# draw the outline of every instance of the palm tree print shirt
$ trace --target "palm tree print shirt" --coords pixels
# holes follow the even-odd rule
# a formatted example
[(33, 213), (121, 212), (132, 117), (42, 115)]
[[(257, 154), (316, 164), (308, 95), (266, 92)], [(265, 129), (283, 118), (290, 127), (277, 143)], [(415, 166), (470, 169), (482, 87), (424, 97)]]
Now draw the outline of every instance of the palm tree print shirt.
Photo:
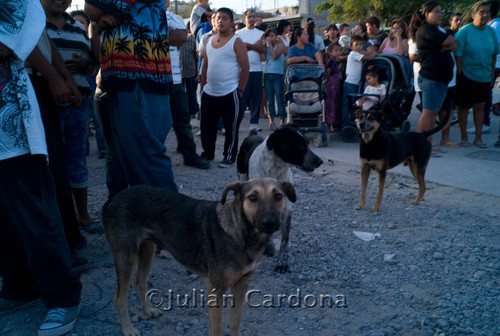
[(172, 84), (172, 75), (169, 48), (167, 18), (166, 20), (164, 0), (86, 0), (86, 2), (104, 11), (120, 18), (121, 22), (118, 26), (105, 30), (101, 33), (100, 64), (102, 89), (107, 92), (132, 92), (137, 82), (144, 91), (152, 93), (168, 93)]

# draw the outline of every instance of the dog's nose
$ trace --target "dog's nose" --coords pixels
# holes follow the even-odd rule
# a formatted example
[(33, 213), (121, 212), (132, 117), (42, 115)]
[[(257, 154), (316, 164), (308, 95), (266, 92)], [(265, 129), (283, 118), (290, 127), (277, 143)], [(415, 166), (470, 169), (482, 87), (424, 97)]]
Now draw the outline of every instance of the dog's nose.
[(279, 228), (279, 222), (278, 222), (274, 219), (270, 218), (266, 218), (266, 220), (265, 218), (262, 224), (263, 230), (263, 231), (267, 233), (271, 233), (278, 230)]
[(316, 168), (322, 165), (323, 161), (323, 160), (318, 157), (315, 161), (315, 166)]

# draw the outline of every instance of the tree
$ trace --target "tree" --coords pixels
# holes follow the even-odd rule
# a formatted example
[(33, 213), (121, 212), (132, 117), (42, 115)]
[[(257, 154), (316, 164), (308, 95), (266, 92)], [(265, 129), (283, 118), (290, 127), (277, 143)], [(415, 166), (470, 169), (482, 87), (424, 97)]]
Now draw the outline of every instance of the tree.
[[(410, 0), (406, 1), (396, 0), (328, 0), (317, 5), (315, 12), (319, 14), (324, 11), (329, 11), (328, 21), (337, 23), (346, 22), (354, 23), (363, 21), (373, 15), (377, 17), (381, 20), (382, 25), (389, 24), (392, 19), (397, 18), (405, 18), (408, 22), (413, 13), (420, 8), (425, 1)], [(439, 0), (444, 12), (443, 24), (453, 12), (458, 11), (465, 14), (477, 0)]]

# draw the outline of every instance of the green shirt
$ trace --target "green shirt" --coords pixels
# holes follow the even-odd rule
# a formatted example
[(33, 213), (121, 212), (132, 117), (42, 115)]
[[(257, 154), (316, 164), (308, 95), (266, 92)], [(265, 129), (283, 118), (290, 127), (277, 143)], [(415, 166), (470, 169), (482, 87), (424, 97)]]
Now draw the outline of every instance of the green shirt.
[(456, 33), (455, 38), (459, 44), (455, 55), (462, 58), (462, 71), (466, 77), (474, 81), (486, 83), (492, 81), (492, 71), (494, 66), (493, 59), (499, 52), (498, 44), (494, 30), (488, 26), (483, 29), (476, 28), (471, 22)]

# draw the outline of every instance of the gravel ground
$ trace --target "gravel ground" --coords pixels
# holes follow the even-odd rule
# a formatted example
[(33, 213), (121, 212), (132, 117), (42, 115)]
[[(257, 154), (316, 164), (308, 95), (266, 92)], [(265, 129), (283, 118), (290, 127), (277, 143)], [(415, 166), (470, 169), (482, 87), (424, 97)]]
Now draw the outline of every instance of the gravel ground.
[[(274, 272), (275, 258), (264, 257), (256, 274), (250, 281), (250, 300), (243, 313), (242, 335), (500, 335), (500, 308), (499, 198), (430, 183), (424, 201), (416, 207), (408, 204), (417, 194), (415, 180), (389, 173), (381, 213), (353, 210), (360, 193), (360, 168), (324, 157), (325, 163), (312, 174), (295, 171), (298, 200), (294, 207), (290, 251), (291, 273), (281, 274)], [(201, 307), (201, 297), (206, 297), (204, 278), (188, 274), (177, 262), (164, 253), (155, 259), (149, 281), (151, 288), (157, 289), (168, 298), (170, 292), (181, 296), (170, 311), (168, 301), (161, 305), (165, 310), (159, 319), (141, 321), (136, 315), (131, 320), (143, 335), (208, 335), (208, 309)], [(81, 275), (83, 284), (81, 316), (70, 336), (119, 335), (121, 330), (112, 297), (116, 287), (116, 279), (109, 247), (104, 235), (87, 235), (88, 244), (84, 251), (91, 264)], [(175, 152), (175, 137), (170, 133), (167, 143), (180, 192), (199, 198), (219, 200), (225, 184), (237, 179), (236, 168), (221, 169), (215, 166), (206, 172), (183, 166), (181, 156)], [(29, 309), (0, 315), (0, 335), (34, 335), (45, 314), (44, 306), (38, 305)], [(89, 203), (92, 214), (98, 217), (106, 197), (104, 160), (98, 160), (94, 142), (91, 138)], [(373, 175), (368, 188), (367, 207), (373, 206), (377, 182)], [(195, 289), (198, 307), (183, 305), (186, 294), (192, 296)], [(129, 299), (130, 307), (138, 304), (137, 294), (132, 290)], [(221, 150), (222, 137), (218, 136), (218, 154)]]

